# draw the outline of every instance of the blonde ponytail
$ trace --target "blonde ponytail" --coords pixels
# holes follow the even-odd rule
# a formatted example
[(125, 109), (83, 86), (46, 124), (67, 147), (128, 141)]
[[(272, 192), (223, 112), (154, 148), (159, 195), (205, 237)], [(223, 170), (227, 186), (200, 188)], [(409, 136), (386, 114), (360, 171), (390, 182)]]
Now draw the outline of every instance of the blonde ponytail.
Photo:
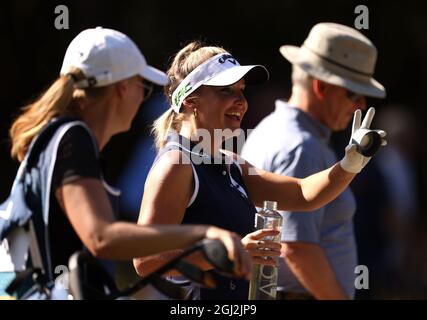
[(73, 96), (73, 89), (74, 81), (71, 76), (60, 76), (36, 101), (24, 107), (23, 112), (14, 122), (10, 130), (10, 136), (12, 140), (11, 157), (19, 159), (17, 160), (22, 161), (32, 140), (51, 119), (59, 115), (65, 114)]
[[(167, 74), (170, 80), (164, 91), (169, 103), (171, 104), (171, 97), (173, 92), (184, 78), (200, 64), (219, 53), (226, 53), (227, 51), (221, 47), (205, 46), (199, 41), (193, 41), (187, 45), (176, 54), (168, 71)], [(154, 122), (152, 129), (152, 134), (154, 134), (157, 149), (164, 147), (169, 130), (180, 131), (182, 122), (184, 118), (184, 114), (182, 113), (177, 114), (171, 109), (169, 109)]]
[(159, 118), (155, 120), (152, 127), (151, 132), (154, 136), (156, 148), (159, 150), (160, 149), (165, 145), (168, 132), (170, 131), (173, 120), (174, 115), (174, 111), (170, 108), (169, 110), (163, 113)]
[(101, 87), (79, 88), (74, 87), (76, 82), (86, 78), (81, 70), (77, 68), (72, 68), (68, 74), (60, 76), (53, 84), (32, 103), (24, 107), (22, 113), (13, 123), (9, 132), (12, 142), (11, 156), (21, 161), (23, 160), (31, 142), (33, 139), (49, 121), (55, 117), (66, 115), (80, 117), (84, 109), (82, 106), (88, 105), (104, 98), (111, 87), (111, 85)]

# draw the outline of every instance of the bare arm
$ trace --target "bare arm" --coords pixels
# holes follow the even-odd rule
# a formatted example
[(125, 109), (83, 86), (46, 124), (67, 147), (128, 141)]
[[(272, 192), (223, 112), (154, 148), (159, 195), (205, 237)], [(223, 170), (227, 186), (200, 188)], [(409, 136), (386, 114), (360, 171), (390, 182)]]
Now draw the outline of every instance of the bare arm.
[(108, 198), (101, 181), (91, 178), (82, 178), (58, 188), (56, 192), (57, 199), (64, 210), (72, 226), (83, 243), (95, 257), (111, 259), (124, 259), (128, 260), (132, 258), (150, 255), (167, 250), (183, 248), (203, 238), (212, 239), (220, 239), (227, 249), (229, 259), (234, 262), (234, 271), (236, 276), (250, 276), (250, 262), (249, 257), (241, 244), (241, 238), (237, 235), (228, 231), (212, 226), (194, 225), (183, 226), (161, 225), (143, 226), (131, 223), (121, 222), (115, 222)]
[(268, 200), (277, 201), (279, 210), (288, 211), (313, 211), (327, 204), (336, 198), (340, 193), (344, 191), (355, 176), (355, 173), (350, 173), (342, 169), (339, 163), (338, 163), (327, 169), (314, 174), (302, 179), (286, 176), (268, 172), (253, 166), (237, 155), (233, 155), (241, 164), (243, 177), (252, 199), (257, 206), (261, 207), (264, 200)]
[(364, 168), (371, 158), (364, 156), (358, 151), (358, 147), (353, 138), (364, 130), (375, 131), (381, 138), (381, 146), (385, 146), (386, 142), (385, 137), (387, 133), (382, 130), (371, 130), (369, 129), (375, 113), (375, 109), (370, 107), (362, 123), (361, 121), (361, 110), (356, 110), (354, 114), (352, 130), (350, 141), (345, 150), (345, 154), (342, 160), (329, 168), (302, 179), (293, 178), (270, 173), (254, 167), (235, 154), (230, 154), (240, 163), (242, 163), (243, 175), (245, 182), (254, 201), (257, 206), (261, 206), (261, 202), (266, 199), (277, 201), (280, 210), (289, 211), (312, 211), (325, 205), (335, 199), (349, 184), (358, 172)]
[(338, 281), (327, 257), (323, 249), (317, 244), (305, 242), (283, 242), (283, 256), (287, 264), (292, 272), (310, 293), (314, 295), (316, 299), (324, 300), (329, 299), (339, 300), (344, 299), (349, 299)]
[(57, 189), (56, 196), (78, 236), (94, 256), (113, 259), (126, 259), (153, 254), (161, 251), (185, 247), (204, 237), (207, 231), (208, 226), (140, 226), (135, 224), (123, 222), (115, 222), (108, 198), (101, 181), (91, 178), (83, 178), (70, 183), (68, 183)]
[[(189, 202), (194, 189), (193, 174), (192, 169), (190, 164), (184, 164), (181, 160), (182, 153), (177, 150), (164, 154), (152, 169), (148, 175), (144, 190), (144, 195), (142, 200), (138, 224), (142, 225), (161, 224), (181, 224), (187, 206)], [(134, 259), (134, 266), (138, 274), (142, 276), (147, 275), (160, 266), (178, 255), (181, 251), (175, 251), (142, 258)], [(213, 267), (197, 253), (188, 259), (203, 269), (210, 269)], [(170, 275), (178, 273), (171, 272)]]

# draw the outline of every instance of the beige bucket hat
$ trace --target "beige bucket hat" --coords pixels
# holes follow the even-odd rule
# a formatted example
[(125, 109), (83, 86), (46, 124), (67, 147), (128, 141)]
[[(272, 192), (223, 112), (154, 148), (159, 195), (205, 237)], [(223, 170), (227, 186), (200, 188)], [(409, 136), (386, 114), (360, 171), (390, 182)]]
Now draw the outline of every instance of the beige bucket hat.
[(377, 81), (373, 77), (377, 56), (377, 49), (369, 39), (355, 29), (342, 25), (334, 23), (319, 23), (312, 28), (307, 38), (301, 47), (286, 45), (280, 47), (280, 52), (288, 61), (300, 67), (313, 77), (331, 84), (343, 87), (353, 92), (366, 96), (380, 98), (384, 98), (386, 94), (385, 88)]

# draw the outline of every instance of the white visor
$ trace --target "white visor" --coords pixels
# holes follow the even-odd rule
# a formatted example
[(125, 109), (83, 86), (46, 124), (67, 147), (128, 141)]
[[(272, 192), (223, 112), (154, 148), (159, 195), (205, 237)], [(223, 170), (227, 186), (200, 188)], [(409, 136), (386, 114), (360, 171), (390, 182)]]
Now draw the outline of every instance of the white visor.
[(207, 60), (192, 71), (179, 85), (172, 94), (172, 109), (177, 113), (179, 113), (182, 103), (185, 99), (187, 97), (201, 86), (203, 85), (212, 86), (228, 86), (234, 84), (244, 77), (247, 84), (257, 84), (266, 82), (269, 78), (269, 74), (266, 68), (261, 65), (257, 65), (241, 66), (237, 60), (227, 53), (220, 53)]

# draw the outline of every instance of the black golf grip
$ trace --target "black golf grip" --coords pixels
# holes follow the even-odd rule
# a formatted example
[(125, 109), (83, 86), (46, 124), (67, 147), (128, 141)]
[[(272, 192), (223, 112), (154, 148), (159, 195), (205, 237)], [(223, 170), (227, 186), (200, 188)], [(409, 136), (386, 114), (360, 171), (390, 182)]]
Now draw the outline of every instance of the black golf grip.
[(228, 258), (228, 252), (224, 244), (220, 240), (214, 239), (206, 239), (201, 241), (202, 245), (202, 251), (206, 259), (217, 269), (222, 272), (233, 275), (234, 273), (234, 262)]

